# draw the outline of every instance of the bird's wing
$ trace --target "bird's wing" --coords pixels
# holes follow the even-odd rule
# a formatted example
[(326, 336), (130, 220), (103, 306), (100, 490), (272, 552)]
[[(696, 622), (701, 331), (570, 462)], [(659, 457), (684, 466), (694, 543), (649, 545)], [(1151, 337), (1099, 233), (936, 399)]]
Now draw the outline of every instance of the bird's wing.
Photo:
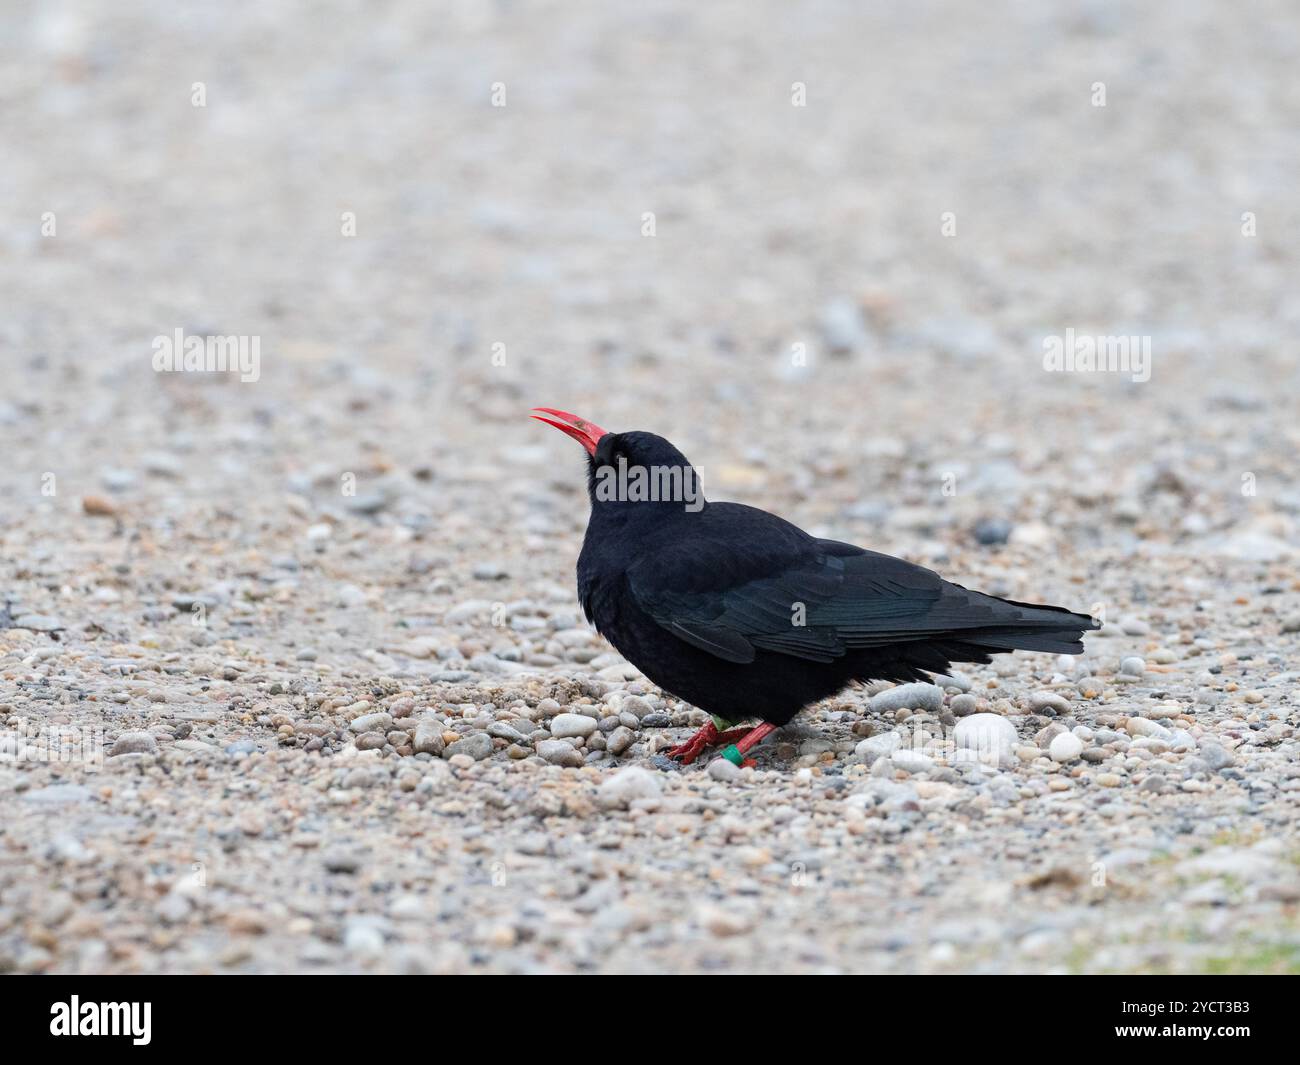
[(994, 648), (1004, 633), (1047, 632), (1062, 628), (1073, 615), (1063, 609), (1011, 603), (946, 582), (934, 572), (899, 559), (838, 542), (808, 538), (802, 543), (765, 544), (762, 548), (721, 540), (697, 539), (674, 543), (640, 558), (627, 572), (628, 585), (637, 604), (668, 632), (721, 659), (741, 664), (751, 662), (760, 649), (818, 662), (829, 662), (854, 649), (940, 638), (976, 639)]
[[(898, 573), (872, 573), (851, 564), (840, 552), (860, 549), (810, 538), (802, 542), (766, 544), (762, 547), (699, 538), (672, 544), (643, 557), (627, 571), (628, 585), (638, 605), (666, 630), (697, 647), (729, 662), (748, 663), (762, 649), (820, 662), (832, 661), (873, 634), (891, 633), (914, 625), (939, 599), (941, 580), (929, 572), (880, 555), (903, 569)], [(926, 576), (928, 581), (906, 573), (907, 569)]]

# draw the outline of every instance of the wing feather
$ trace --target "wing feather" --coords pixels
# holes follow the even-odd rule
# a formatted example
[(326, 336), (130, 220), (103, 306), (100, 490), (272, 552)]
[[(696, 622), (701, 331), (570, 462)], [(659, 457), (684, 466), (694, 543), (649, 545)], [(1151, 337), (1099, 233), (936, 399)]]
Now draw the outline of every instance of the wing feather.
[(762, 650), (822, 663), (831, 662), (854, 650), (940, 639), (965, 641), (993, 651), (1013, 648), (1059, 650), (1062, 630), (1094, 627), (1090, 620), (1060, 608), (1017, 603), (974, 592), (943, 580), (934, 572), (902, 560), (835, 541), (815, 539), (781, 521), (783, 537), (756, 537), (762, 549), (727, 539), (703, 537), (674, 541), (643, 557), (627, 571), (628, 585), (638, 605), (668, 632), (727, 662), (749, 663)]

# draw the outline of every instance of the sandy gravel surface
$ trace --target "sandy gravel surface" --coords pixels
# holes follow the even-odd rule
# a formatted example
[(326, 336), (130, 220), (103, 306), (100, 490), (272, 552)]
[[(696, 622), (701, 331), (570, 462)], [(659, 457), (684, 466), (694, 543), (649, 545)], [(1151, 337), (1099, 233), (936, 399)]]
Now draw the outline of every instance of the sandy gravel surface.
[[(1292, 4), (1083, 4), (548, 4), (210, 5), (10, 4), (0, 16), (0, 449), (0, 970), (28, 972), (1295, 971), (1300, 968), (1300, 614), (1298, 429), (1300, 17)], [(538, 403), (669, 436), (701, 467), (707, 493), (772, 509), (811, 530), (911, 558), (971, 587), (1095, 612), (1107, 622), (1080, 660), (1021, 654), (904, 695), (859, 688), (810, 710), (761, 748), (756, 769), (669, 767), (660, 754), (703, 717), (644, 680), (581, 620), (572, 580), (587, 510), (577, 445), (524, 416)], [(153, 371), (153, 341), (175, 332), (260, 338), (259, 377)], [(1067, 334), (1149, 337), (1151, 374), (1045, 372), (1044, 339)], [(981, 714), (996, 715), (992, 758), (968, 749)]]

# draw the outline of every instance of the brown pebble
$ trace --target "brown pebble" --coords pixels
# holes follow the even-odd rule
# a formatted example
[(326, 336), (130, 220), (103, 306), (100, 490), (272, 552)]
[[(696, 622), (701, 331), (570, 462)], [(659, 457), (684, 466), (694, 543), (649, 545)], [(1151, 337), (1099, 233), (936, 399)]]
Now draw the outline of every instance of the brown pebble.
[(83, 512), (89, 516), (103, 516), (107, 517), (116, 516), (117, 512), (117, 507), (112, 501), (104, 497), (95, 495), (90, 495), (82, 497), (82, 504)]

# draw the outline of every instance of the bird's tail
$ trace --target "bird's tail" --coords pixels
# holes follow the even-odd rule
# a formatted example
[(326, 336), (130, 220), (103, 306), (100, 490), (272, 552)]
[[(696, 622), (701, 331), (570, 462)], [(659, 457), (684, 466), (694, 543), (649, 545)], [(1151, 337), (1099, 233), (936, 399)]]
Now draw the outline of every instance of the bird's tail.
[(1082, 635), (1100, 627), (1094, 618), (1056, 606), (1023, 603), (968, 591), (967, 594), (978, 600), (980, 605), (990, 607), (993, 611), (987, 622), (975, 628), (951, 634), (955, 641), (974, 651), (986, 654), (1018, 650), (1064, 654), (1079, 654), (1083, 652)]

